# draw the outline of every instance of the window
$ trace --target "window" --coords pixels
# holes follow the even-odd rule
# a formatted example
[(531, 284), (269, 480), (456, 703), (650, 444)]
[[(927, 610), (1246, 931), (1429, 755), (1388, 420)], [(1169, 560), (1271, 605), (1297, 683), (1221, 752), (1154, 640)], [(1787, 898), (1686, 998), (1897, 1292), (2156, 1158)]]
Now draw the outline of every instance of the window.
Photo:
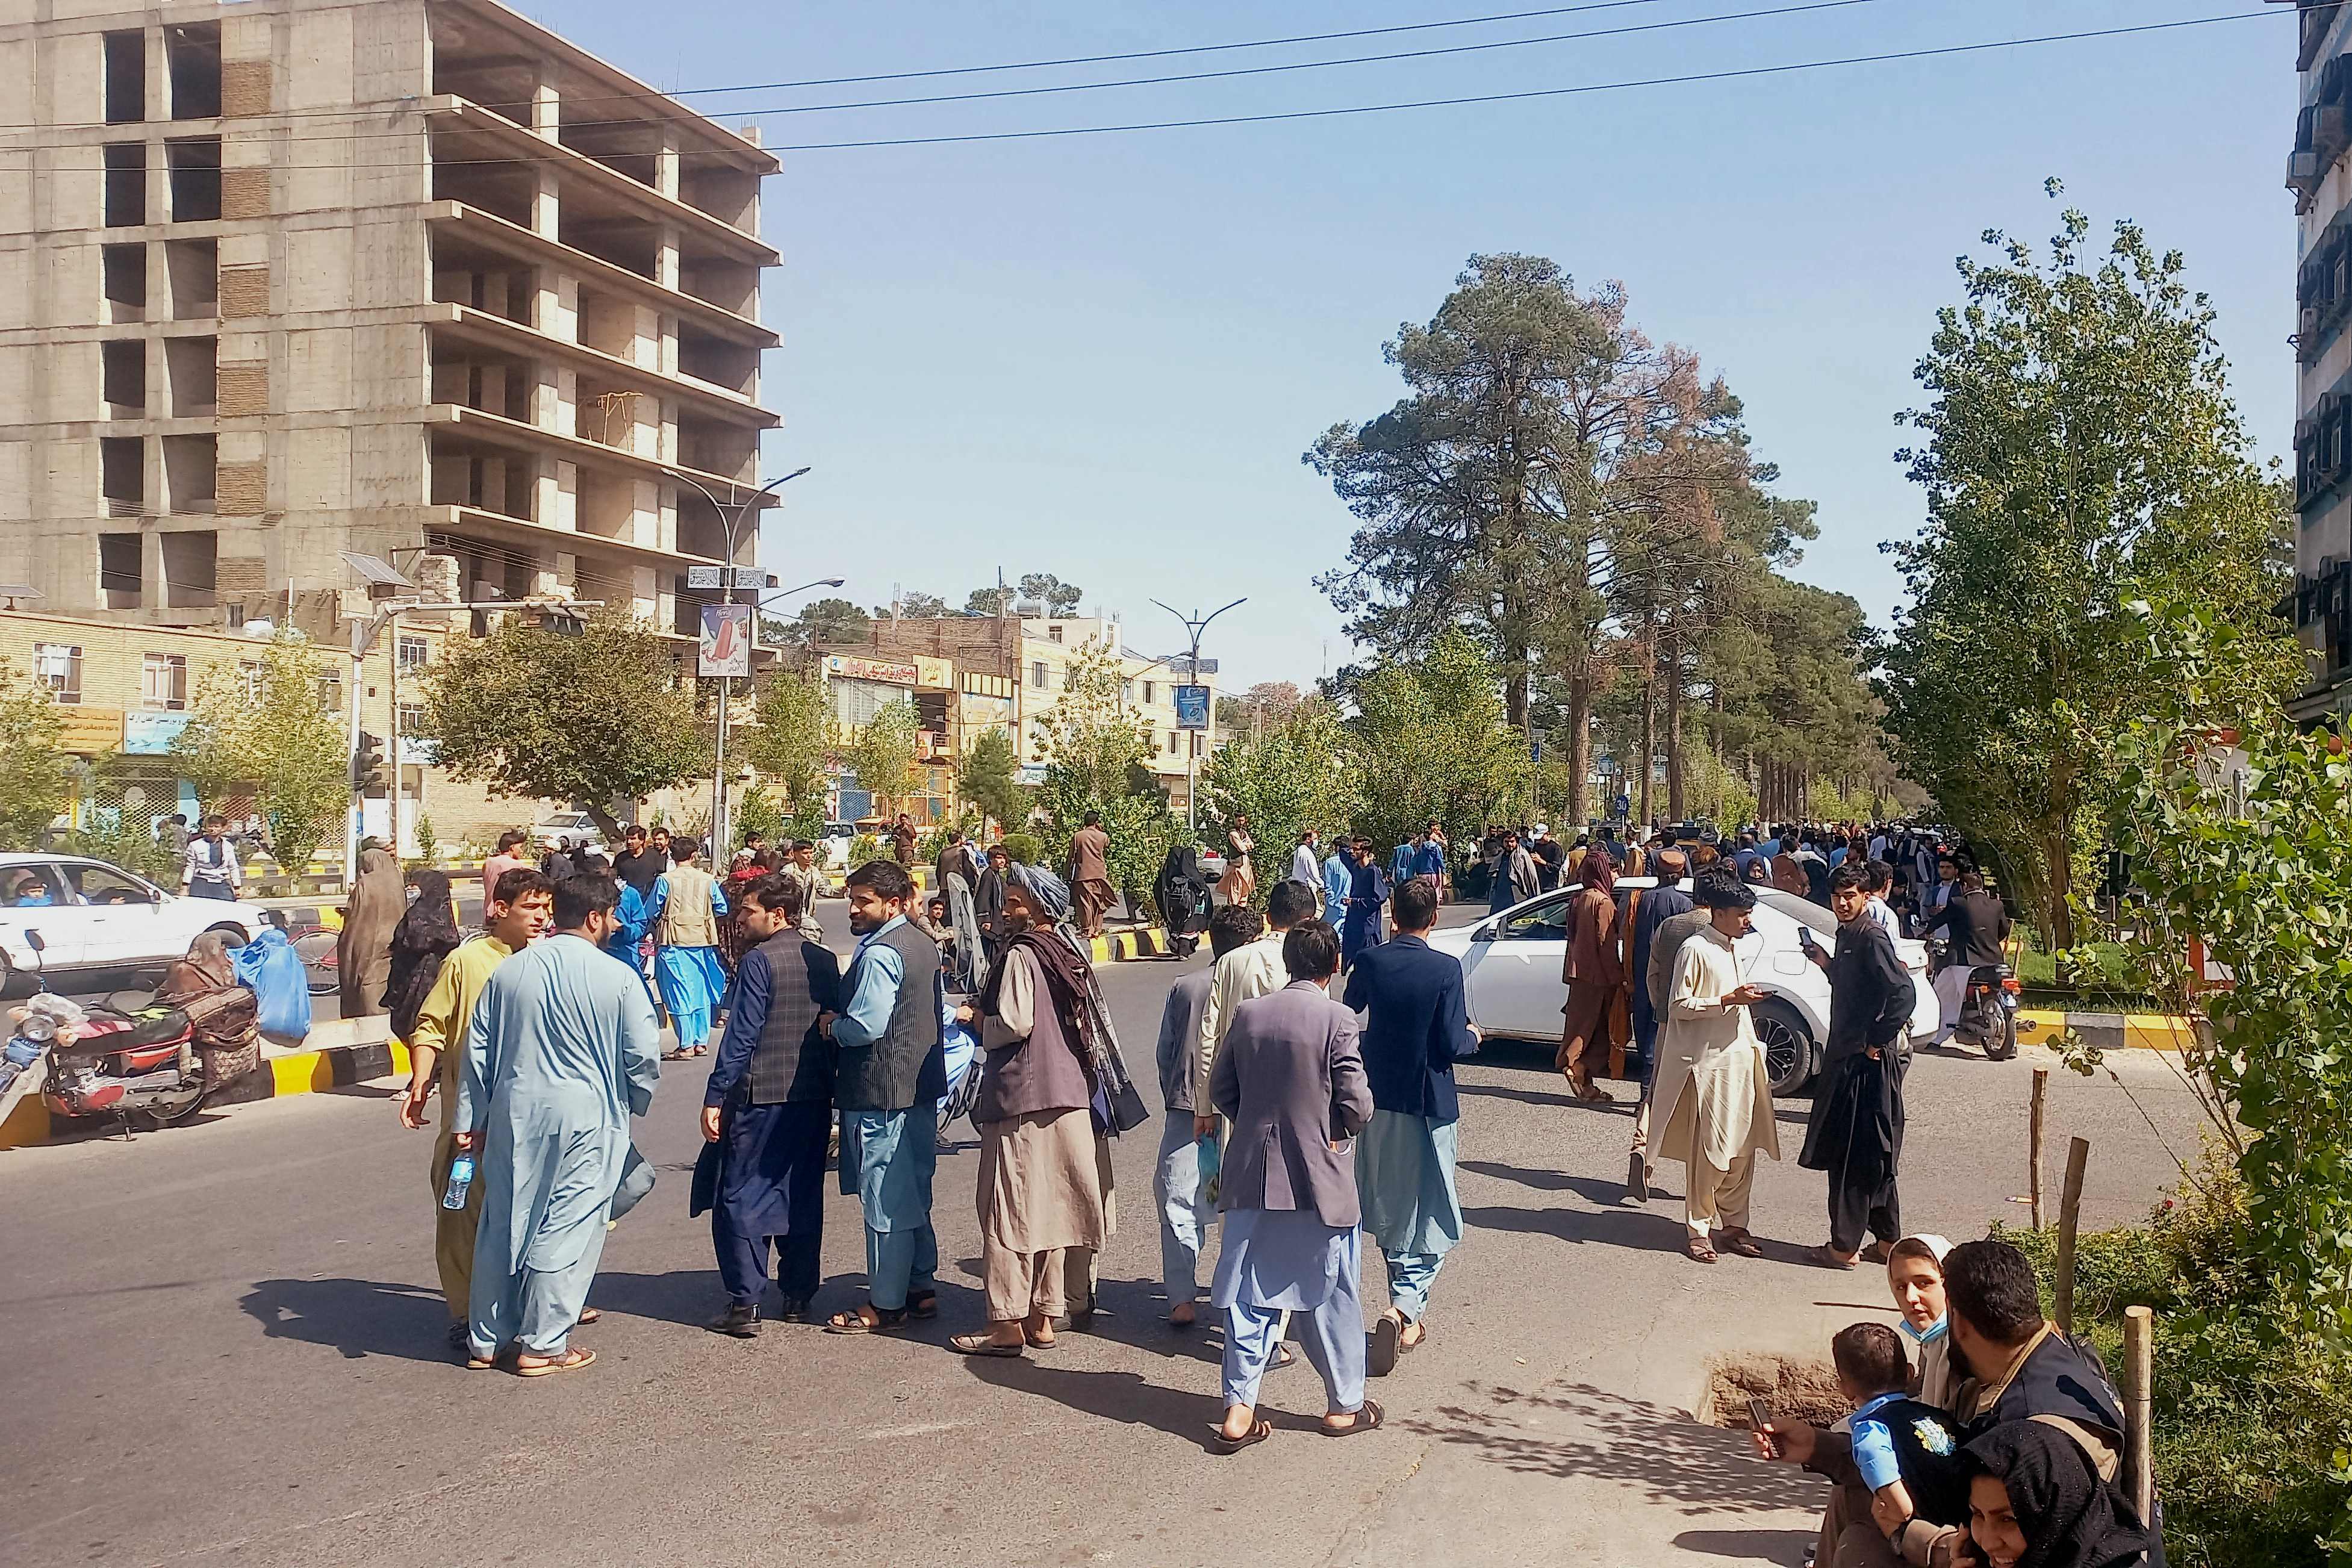
[[(136, 532), (123, 533), (103, 533), (99, 536), (99, 583), (105, 609), (140, 608), (142, 597), (142, 537)], [(136, 515), (137, 502), (132, 500), (131, 515)]]
[(34, 662), (37, 684), (50, 692), (55, 700), (62, 704), (73, 704), (80, 701), (81, 649), (78, 645), (35, 644)]
[(1519, 941), (1565, 942), (1568, 938), (1568, 925), (1572, 903), (1571, 897), (1561, 896), (1521, 910), (1510, 918), (1499, 933), (1499, 941)]
[(1040, 690), (1047, 689), (1048, 685), (1047, 665), (1043, 661), (1033, 661), (1031, 681), (1033, 688)]
[(1154, 704), (1156, 698), (1156, 682), (1147, 681), (1143, 683), (1143, 703), (1148, 706)]
[(16, 866), (0, 874), (0, 907), (61, 905), (71, 901), (61, 891), (52, 868), (45, 865)]
[(1063, 642), (1063, 627), (1058, 624), (1049, 625), (1048, 631), (1049, 641), (1058, 644)]
[(61, 866), (66, 879), (84, 904), (98, 906), (151, 904), (156, 901), (152, 889), (128, 874), (110, 867), (68, 861)]
[(152, 710), (185, 710), (187, 698), (187, 668), (184, 656), (149, 652), (142, 656), (141, 693), (142, 707)]
[(395, 719), (397, 734), (413, 737), (422, 732), (425, 726), (425, 715), (424, 704), (404, 701), (397, 706)]
[(329, 673), (320, 676), (318, 686), (319, 699), (322, 710), (335, 714), (341, 713), (343, 707), (343, 689), (340, 674)]
[(246, 700), (249, 702), (258, 703), (262, 699), (265, 684), (265, 667), (257, 660), (239, 660), (238, 669), (240, 681)]
[(1134, 681), (1122, 679), (1119, 689), (1119, 700), (1122, 704), (1131, 706), (1134, 700)]
[(146, 183), (147, 150), (143, 142), (110, 143), (103, 148), (102, 220), (105, 226), (136, 226), (146, 223)]
[(170, 220), (174, 223), (218, 221), (222, 215), (222, 140), (219, 136), (174, 139), (164, 143), (169, 177)]
[(107, 123), (134, 123), (145, 120), (144, 87), (145, 45), (143, 31), (129, 30), (103, 34), (104, 113)]
[(1180, 747), (1179, 731), (1171, 731), (1168, 734), (1167, 753), (1172, 756), (1178, 753)]
[(397, 638), (397, 663), (401, 671), (405, 672), (424, 668), (428, 662), (428, 644), (425, 637), (403, 635)]
[(101, 398), (113, 418), (143, 418), (146, 401), (145, 344), (136, 339), (104, 342), (100, 344), (101, 370)]

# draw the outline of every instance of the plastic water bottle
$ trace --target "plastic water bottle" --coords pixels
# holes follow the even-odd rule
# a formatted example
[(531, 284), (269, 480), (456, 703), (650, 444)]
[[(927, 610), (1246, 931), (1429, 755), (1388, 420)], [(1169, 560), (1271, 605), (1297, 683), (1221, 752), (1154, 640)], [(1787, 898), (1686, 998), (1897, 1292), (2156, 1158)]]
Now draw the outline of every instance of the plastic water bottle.
[(465, 1207), (468, 1190), (475, 1175), (476, 1161), (472, 1153), (458, 1153), (453, 1161), (441, 1201), (444, 1209), (459, 1210)]

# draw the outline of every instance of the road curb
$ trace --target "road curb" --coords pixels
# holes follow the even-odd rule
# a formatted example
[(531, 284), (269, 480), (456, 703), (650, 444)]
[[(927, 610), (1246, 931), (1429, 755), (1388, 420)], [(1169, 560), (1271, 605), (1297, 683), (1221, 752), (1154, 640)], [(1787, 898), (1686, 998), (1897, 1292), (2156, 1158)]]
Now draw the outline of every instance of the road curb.
[(1089, 949), (1092, 961), (1097, 963), (1170, 956), (1173, 950), (1167, 933), (1160, 928), (1145, 928), (1137, 930), (1111, 932), (1090, 939)]
[(2070, 1029), (2089, 1044), (2103, 1050), (2131, 1049), (2183, 1050), (2195, 1043), (2193, 1026), (2188, 1018), (2158, 1015), (2023, 1008), (2016, 1015), (2020, 1043), (2054, 1046), (2062, 1035)]
[[(205, 1102), (208, 1110), (347, 1087), (391, 1075), (404, 1075), (411, 1069), (408, 1049), (397, 1041), (379, 1039), (267, 1054), (257, 1068), (229, 1084)], [(52, 1137), (51, 1117), (38, 1095), (27, 1095), (0, 1128), (0, 1151), (45, 1142)]]

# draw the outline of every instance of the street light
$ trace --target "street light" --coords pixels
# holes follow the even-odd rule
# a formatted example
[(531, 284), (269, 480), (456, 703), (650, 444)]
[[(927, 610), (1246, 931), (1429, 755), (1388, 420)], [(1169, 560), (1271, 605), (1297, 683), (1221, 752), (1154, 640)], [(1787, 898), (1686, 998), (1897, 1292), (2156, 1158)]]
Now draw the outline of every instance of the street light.
[[(1191, 638), (1188, 673), (1191, 684), (1201, 685), (1200, 650), (1202, 635), (1207, 626), (1220, 616), (1247, 601), (1244, 598), (1234, 601), (1202, 617), (1196, 610), (1190, 618), (1163, 602), (1153, 599), (1152, 603), (1175, 616), (1186, 627)], [(1187, 833), (1197, 832), (1196, 742), (1187, 748)], [(1212, 703), (1205, 732), (1213, 739), (1213, 707)]]
[[(732, 605), (737, 566), (737, 532), (744, 514), (763, 496), (771, 494), (785, 483), (812, 471), (805, 466), (769, 481), (734, 503), (732, 510), (698, 480), (677, 469), (668, 469), (671, 477), (692, 487), (708, 500), (721, 525), (726, 563), (722, 577), (723, 604)], [(711, 838), (709, 848), (714, 865), (723, 864), (727, 828), (725, 758), (732, 676), (721, 674), (712, 790)], [(757, 621), (757, 602), (755, 598), (753, 621)]]

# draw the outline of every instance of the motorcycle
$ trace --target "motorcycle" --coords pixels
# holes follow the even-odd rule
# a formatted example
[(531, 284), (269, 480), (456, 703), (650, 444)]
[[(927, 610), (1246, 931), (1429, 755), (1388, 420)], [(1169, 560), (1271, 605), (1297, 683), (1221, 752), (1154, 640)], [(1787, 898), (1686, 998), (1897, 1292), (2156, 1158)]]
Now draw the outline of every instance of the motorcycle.
[(1977, 966), (1972, 970), (1956, 1037), (1982, 1049), (1990, 1060), (2008, 1060), (2017, 1054), (2017, 1015), (2020, 1005), (2021, 984), (2008, 963)]
[(14, 1029), (5, 1053), (19, 1094), (37, 1086), (52, 1116), (68, 1120), (111, 1118), (127, 1138), (133, 1124), (152, 1130), (187, 1120), (200, 1109), (213, 1088), (194, 1042), (194, 1026), (185, 1012), (171, 1008), (142, 1016), (100, 1005), (85, 1005), (41, 992), (11, 1015)]

